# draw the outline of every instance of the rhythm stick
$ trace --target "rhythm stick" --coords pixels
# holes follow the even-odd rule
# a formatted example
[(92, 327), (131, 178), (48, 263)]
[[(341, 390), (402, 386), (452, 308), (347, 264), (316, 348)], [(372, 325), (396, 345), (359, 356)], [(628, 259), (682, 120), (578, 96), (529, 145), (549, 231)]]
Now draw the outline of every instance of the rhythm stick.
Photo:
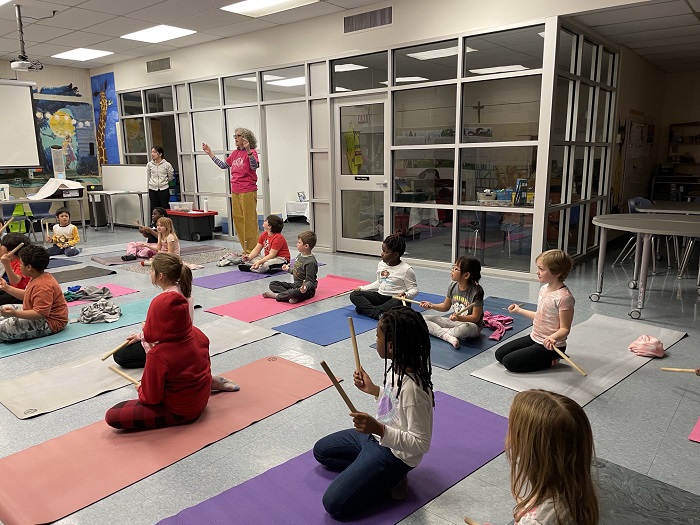
[(102, 362), (108, 358), (129, 344), (129, 339), (127, 339), (127, 340), (103, 356), (101, 358)]
[(9, 256), (14, 254), (20, 249), (24, 246), (24, 243), (22, 242), (11, 251), (7, 254)]
[(356, 290), (348, 290), (350, 291), (343, 292), (334, 296), (335, 297), (339, 297), (351, 294), (351, 293)]
[(321, 361), (320, 364), (330, 379), (352, 413), (356, 413), (357, 411), (347, 395), (328, 366), (325, 361)]
[(47, 222), (45, 223), (46, 227), (47, 238), (50, 238), (51, 236), (49, 230), (49, 223)]
[(10, 217), (10, 219), (6, 222), (5, 223), (1, 228), (0, 226), (0, 234), (14, 219), (14, 217)]
[(361, 372), (361, 367), (359, 353), (358, 348), (354, 326), (354, 322), (352, 317), (348, 317), (348, 321), (351, 338), (354, 354), (356, 366), (356, 370), (358, 374)]
[(587, 376), (587, 373), (572, 361), (566, 354), (561, 351), (555, 346), (553, 346), (553, 348), (560, 356), (562, 358), (570, 365), (574, 368), (580, 373), (584, 376)]
[(480, 525), (479, 523), (465, 516), (464, 518), (464, 522), (468, 525)]
[(675, 372), (692, 373), (696, 373), (696, 369), (686, 368), (673, 368), (664, 367), (660, 368), (661, 371), (670, 372)]
[(110, 365), (108, 368), (115, 373), (119, 375), (133, 383), (133, 384), (138, 386), (140, 382), (136, 380), (127, 374), (118, 369), (113, 366)]
[(400, 296), (393, 296), (392, 299), (398, 300), (404, 302), (404, 307), (406, 302), (420, 305), (421, 302), (419, 301), (414, 300), (410, 299)]

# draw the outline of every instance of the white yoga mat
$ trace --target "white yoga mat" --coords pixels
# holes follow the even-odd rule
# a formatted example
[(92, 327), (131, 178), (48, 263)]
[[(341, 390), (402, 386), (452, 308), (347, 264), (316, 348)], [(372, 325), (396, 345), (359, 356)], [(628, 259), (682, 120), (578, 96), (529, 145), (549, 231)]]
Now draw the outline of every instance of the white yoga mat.
[[(116, 365), (111, 357), (103, 362), (100, 357), (110, 350), (106, 349), (102, 353), (9, 380), (0, 383), (0, 402), (21, 420), (63, 408), (106, 392), (123, 387), (131, 383), (108, 369), (109, 365)], [(274, 335), (279, 332), (224, 316), (217, 320), (199, 327), (210, 340), (210, 355), (212, 356)], [(136, 380), (140, 380), (143, 369), (125, 369), (124, 371)]]
[(584, 377), (562, 360), (553, 369), (532, 373), (512, 373), (506, 370), (501, 363), (496, 362), (484, 368), (474, 371), (471, 375), (516, 391), (522, 391), (532, 389), (544, 389), (570, 397), (583, 406), (616, 384), (648, 362), (650, 358), (641, 357), (628, 350), (628, 346), (641, 335), (651, 335), (661, 340), (666, 350), (687, 335), (686, 333), (635, 321), (594, 314), (591, 318), (582, 323), (573, 326), (567, 341), (567, 355), (589, 375)]

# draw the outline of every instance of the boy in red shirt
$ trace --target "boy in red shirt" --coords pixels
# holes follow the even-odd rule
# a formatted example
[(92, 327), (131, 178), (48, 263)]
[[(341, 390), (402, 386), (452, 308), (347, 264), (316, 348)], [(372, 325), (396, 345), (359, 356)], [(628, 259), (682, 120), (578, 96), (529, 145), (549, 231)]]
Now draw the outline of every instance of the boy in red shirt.
[(242, 260), (248, 264), (239, 265), (239, 271), (250, 271), (258, 273), (266, 273), (272, 270), (280, 270), (282, 266), (289, 263), (290, 259), (290, 252), (285, 238), (281, 233), (283, 229), (283, 221), (278, 215), (269, 215), (263, 223), (264, 232), (259, 236), (257, 244), (250, 254), (242, 256)]
[(21, 273), (31, 279), (25, 290), (16, 290), (23, 300), (22, 305), (14, 305), (10, 304), (2, 306), (0, 310), (0, 341), (25, 340), (50, 335), (64, 329), (68, 322), (68, 307), (62, 291), (56, 279), (49, 273), (44, 272), (49, 262), (49, 254), (45, 248), (35, 245), (24, 246), (18, 253), (21, 263)]
[[(20, 269), (21, 263), (17, 254), (8, 255), (21, 244), (27, 246), (32, 243), (26, 235), (18, 233), (9, 233), (2, 238), (0, 249), (0, 262), (3, 266), (5, 270), (5, 277), (0, 285), (3, 289), (0, 293), (0, 305), (9, 304), (22, 304), (22, 298), (16, 292), (14, 294), (11, 290), (24, 290), (29, 282), (30, 278), (22, 274)], [(5, 278), (6, 278), (9, 286), (5, 285)]]

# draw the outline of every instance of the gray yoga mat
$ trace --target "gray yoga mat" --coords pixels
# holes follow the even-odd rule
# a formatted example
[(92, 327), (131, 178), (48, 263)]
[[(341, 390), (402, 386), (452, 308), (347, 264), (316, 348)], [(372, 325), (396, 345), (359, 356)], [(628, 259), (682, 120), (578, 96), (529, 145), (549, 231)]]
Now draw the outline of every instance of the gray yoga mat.
[[(0, 402), (21, 420), (63, 408), (98, 395), (131, 384), (127, 380), (109, 370), (108, 366), (115, 364), (111, 356), (103, 362), (100, 357), (111, 349), (106, 348), (102, 353), (16, 378), (0, 382)], [(210, 340), (210, 355), (212, 356), (278, 334), (276, 331), (227, 317), (222, 317), (213, 322), (202, 325), (200, 328)], [(143, 370), (139, 369), (124, 370), (136, 380), (140, 380)]]
[(687, 333), (631, 320), (624, 320), (594, 313), (588, 320), (573, 326), (567, 341), (567, 355), (589, 375), (584, 377), (562, 360), (553, 368), (544, 371), (532, 373), (511, 373), (497, 362), (475, 371), (471, 375), (516, 391), (522, 391), (530, 389), (543, 389), (559, 393), (573, 399), (583, 406), (616, 384), (648, 362), (650, 358), (641, 357), (628, 350), (628, 346), (641, 335), (651, 335), (661, 340), (666, 350), (687, 335)]
[(53, 272), (52, 273), (58, 283), (63, 283), (86, 280), (91, 278), (102, 277), (109, 275), (116, 274), (116, 271), (88, 265), (83, 268)]
[[(134, 260), (128, 261), (124, 261), (120, 258), (125, 255), (125, 251), (121, 252), (113, 253), (108, 253), (92, 256), (90, 260), (108, 266), (114, 265), (133, 264)], [(205, 245), (181, 246), (180, 255), (182, 256), (202, 253), (212, 251), (218, 251), (223, 248), (215, 246), (203, 244)]]

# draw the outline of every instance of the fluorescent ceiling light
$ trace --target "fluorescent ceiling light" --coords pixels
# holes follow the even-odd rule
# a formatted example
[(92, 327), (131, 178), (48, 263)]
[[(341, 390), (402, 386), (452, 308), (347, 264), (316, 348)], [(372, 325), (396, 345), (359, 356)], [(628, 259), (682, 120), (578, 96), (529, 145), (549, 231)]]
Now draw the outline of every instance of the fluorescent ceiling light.
[(245, 0), (240, 2), (219, 8), (222, 10), (256, 18), (318, 2), (321, 0)]
[(0, 5), (3, 5), (10, 2), (10, 0), (0, 0)]
[(335, 87), (335, 91), (338, 92), (349, 92), (353, 90), (350, 90), (350, 89), (338, 86), (339, 87)]
[(450, 56), (454, 56), (458, 54), (458, 46), (453, 46), (455, 47), (444, 48), (412, 53), (407, 53), (407, 56), (411, 57), (418, 60), (427, 60), (441, 58)]
[(82, 48), (79, 48), (54, 55), (52, 55), (52, 58), (56, 58), (68, 60), (81, 61), (90, 60), (113, 54), (113, 52), (90, 49)]
[(186, 36), (196, 33), (196, 31), (165, 25), (160, 25), (154, 27), (121, 36), (121, 38), (151, 43), (158, 43)]
[[(268, 82), (266, 81), (280, 80), (286, 78), (274, 75), (267, 75), (267, 74), (263, 76), (263, 81)], [(238, 80), (242, 81), (251, 82), (257, 82), (257, 77), (253, 76), (251, 77), (246, 77), (238, 79)]]
[(398, 83), (405, 82), (412, 82), (427, 81), (430, 79), (418, 76), (410, 76), (408, 77), (397, 77), (395, 81)]
[(540, 32), (537, 34), (543, 38), (545, 38), (545, 32), (543, 31), (544, 32)]
[(337, 64), (334, 66), (334, 70), (336, 73), (341, 72), (346, 72), (365, 69), (369, 67), (350, 63), (348, 64)]
[(273, 85), (287, 87), (305, 85), (306, 81), (304, 76), (299, 77), (287, 78), (285, 79), (266, 82), (269, 85)]
[(470, 69), (469, 72), (476, 74), (491, 74), (508, 72), (521, 71), (530, 69), (521, 65), (512, 65), (508, 66), (501, 66), (488, 68), (474, 69)]

